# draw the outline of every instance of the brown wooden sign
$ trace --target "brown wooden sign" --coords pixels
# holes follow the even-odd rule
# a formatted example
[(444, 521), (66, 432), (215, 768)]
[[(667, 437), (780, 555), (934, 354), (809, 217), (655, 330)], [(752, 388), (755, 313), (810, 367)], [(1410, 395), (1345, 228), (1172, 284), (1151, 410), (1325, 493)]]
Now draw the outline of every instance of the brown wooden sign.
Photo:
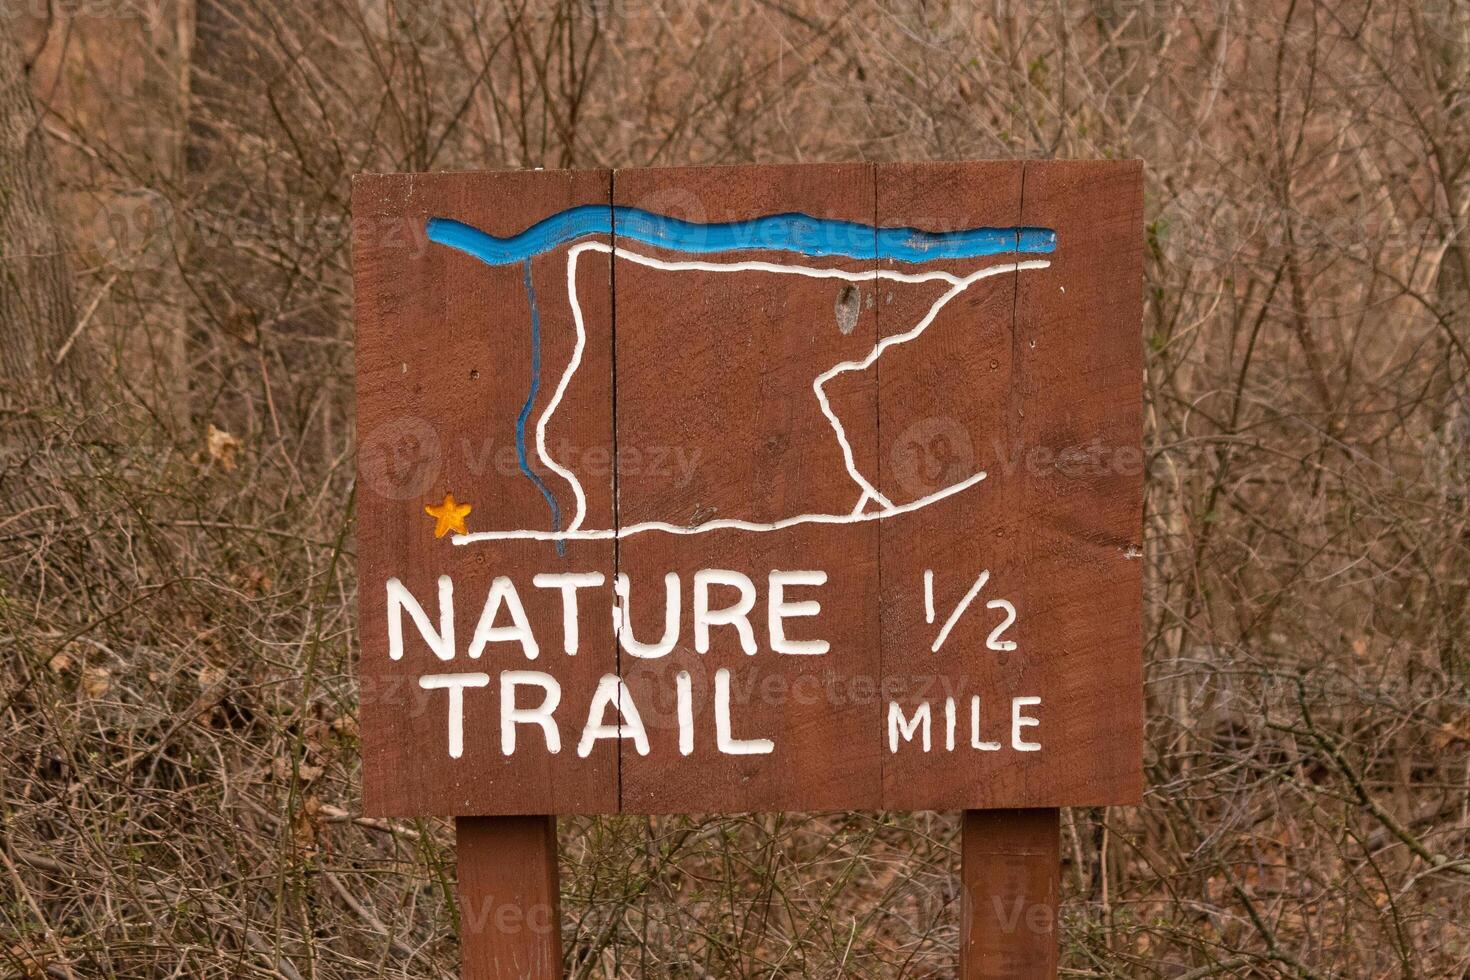
[(365, 810), (379, 815), (754, 811), (787, 809), (1048, 807), (1136, 802), (1141, 791), (1141, 167), (1136, 163), (1009, 162), (359, 176), (354, 186), (359, 432), (360, 621)]

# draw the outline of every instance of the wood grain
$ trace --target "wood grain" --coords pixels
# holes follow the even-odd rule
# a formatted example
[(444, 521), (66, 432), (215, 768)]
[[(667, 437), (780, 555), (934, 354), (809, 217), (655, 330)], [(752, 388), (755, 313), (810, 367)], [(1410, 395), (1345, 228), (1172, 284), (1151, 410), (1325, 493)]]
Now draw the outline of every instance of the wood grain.
[(1021, 647), (1025, 669), (1035, 671), (1051, 705), (1041, 710), (1046, 761), (1019, 781), (1025, 791), (976, 799), (970, 806), (1048, 806), (1140, 802), (1142, 791), (1142, 421), (1142, 166), (1137, 162), (1027, 162), (1025, 166), (1021, 223), (1056, 228), (1059, 242), (1046, 276), (1018, 277), (1012, 391), (1025, 413), (1016, 419), (1015, 445), (1024, 448), (1021, 518), (1025, 537)]
[[(904, 744), (896, 754), (886, 745), (883, 754), (884, 807), (901, 809), (975, 806), (1021, 790), (1013, 776), (1029, 761), (1008, 748), (983, 752), (971, 749), (970, 697), (980, 697), (981, 741), (1000, 739), (1013, 694), (1032, 692), (1038, 682), (1016, 674), (1016, 655), (987, 652), (984, 642), (1001, 615), (984, 604), (999, 595), (1017, 601), (1018, 570), (1014, 553), (1025, 531), (1017, 515), (1019, 487), (1006, 462), (1013, 446), (1006, 427), (1017, 410), (1010, 401), (1017, 272), (1009, 272), (974, 284), (947, 304), (919, 340), (896, 348), (879, 363), (883, 489), (898, 499), (911, 499), (982, 471), (987, 478), (972, 490), (882, 525), (882, 580), (883, 670), (889, 693), (908, 712), (928, 702), (935, 725), (930, 752)], [(888, 164), (878, 167), (878, 223), (937, 230), (1021, 224), (1021, 162)], [(919, 320), (934, 301), (936, 289), (901, 292), (878, 307), (882, 333), (900, 331)], [(926, 264), (963, 277), (987, 266), (1014, 265), (1018, 256), (1006, 253), (986, 259)], [(990, 578), (937, 651), (931, 649), (945, 622), (983, 572)], [(932, 570), (934, 622), (925, 621), (924, 574)], [(955, 701), (956, 728), (953, 751), (949, 750), (945, 701)]]
[(556, 980), (563, 976), (560, 923), (558, 854), (555, 816), (513, 816), (509, 817), (463, 817), (456, 820), (457, 889), (462, 980)]
[[(356, 291), (359, 462), (358, 539), (365, 811), (380, 815), (614, 812), (617, 808), (616, 747), (604, 741), (584, 760), (574, 751), (581, 721), (562, 721), (563, 750), (549, 766), (546, 752), (501, 753), (498, 676), (506, 669), (541, 669), (558, 677), (568, 719), (584, 711), (600, 676), (617, 670), (612, 638), (604, 625), (615, 560), (611, 542), (571, 542), (560, 556), (551, 542), (501, 541), (458, 547), (433, 535), (434, 522), (423, 510), (449, 492), (473, 506), (467, 528), (550, 528), (549, 504), (517, 465), (515, 428), (531, 381), (530, 312), (522, 265), (493, 266), (422, 238), (428, 217), (447, 216), (497, 235), (509, 235), (570, 206), (609, 203), (609, 172), (539, 172), (483, 174), (363, 176), (354, 182), (354, 256)], [(548, 431), (551, 445), (562, 444), (586, 491), (589, 526), (612, 526), (611, 265), (606, 255), (588, 254), (579, 263), (578, 288), (589, 333), (583, 363)], [(404, 659), (387, 658), (385, 580), (398, 576), (437, 624), (437, 578), (454, 578), (456, 660), (440, 663), (407, 622)], [(542, 405), (574, 344), (564, 262), (552, 256), (531, 263), (541, 321)], [(478, 661), (465, 656), (494, 577), (511, 575), (542, 648), (537, 661), (527, 661), (517, 644), (492, 643)], [(532, 574), (543, 571), (599, 571), (608, 583), (598, 596), (583, 595), (580, 648), (575, 658), (562, 653), (560, 595), (530, 586)], [(419, 676), (442, 671), (488, 672), (491, 684), (465, 692), (464, 755), (455, 761), (447, 756), (447, 694), (418, 687)], [(533, 461), (534, 472), (568, 505), (568, 485)], [(533, 745), (543, 738), (538, 729), (522, 727), (518, 738)]]
[[(884, 806), (894, 808), (970, 808), (1136, 802), (1141, 792), (1140, 562), (1141, 496), (1141, 171), (1136, 163), (1024, 163), (897, 164), (878, 168), (879, 224), (929, 227), (1016, 226), (1055, 229), (1058, 244), (1050, 255), (1020, 255), (1050, 264), (977, 283), (948, 304), (919, 341), (897, 349), (880, 366), (884, 487), (915, 494), (982, 469), (987, 478), (971, 491), (882, 524), (883, 664), (885, 680), (908, 714), (927, 701), (934, 720), (933, 749), (884, 752)], [(1011, 721), (1016, 697), (1040, 697), (1041, 704), (1025, 707), (1026, 741), (1043, 747), (1031, 753), (1014, 751)], [(883, 334), (915, 320), (925, 299), (879, 306)], [(936, 652), (931, 644), (981, 574), (989, 575)], [(990, 600), (1010, 602), (1018, 617), (991, 649), (991, 637), (1008, 613)], [(934, 622), (925, 622), (924, 570), (933, 571)], [(948, 751), (947, 701), (954, 701), (954, 751)], [(961, 275), (978, 268), (973, 262), (932, 264)], [(979, 737), (970, 724), (978, 696)], [(987, 261), (1014, 264), (1019, 256), (1005, 255)]]
[[(697, 536), (638, 534), (619, 543), (618, 566), (635, 586), (632, 626), (640, 640), (662, 632), (664, 574), (676, 571), (685, 585), (685, 615), (676, 650), (663, 659), (636, 662), (620, 651), (620, 663), (639, 708), (653, 704), (661, 725), (645, 758), (623, 743), (621, 807), (628, 812), (738, 811), (877, 806), (879, 799), (879, 720), (872, 696), (851, 696), (848, 678), (878, 678), (877, 528), (867, 526), (804, 526), (774, 533), (719, 531)], [(759, 272), (667, 272), (620, 259), (615, 263), (618, 452), (680, 449), (700, 463), (689, 479), (672, 479), (624, 465), (617, 476), (620, 524), (659, 519), (686, 525), (724, 516), (766, 522), (805, 513), (847, 513), (860, 497), (812, 390), (812, 380), (836, 362), (865, 354), (876, 337), (871, 286)], [(862, 165), (620, 171), (615, 180), (614, 207), (682, 208), (681, 217), (707, 223), (798, 211), (817, 217), (872, 223), (872, 169)], [(692, 577), (700, 569), (730, 569), (750, 576), (762, 595), (751, 616), (760, 650), (746, 655), (732, 627), (713, 629), (708, 652), (696, 653), (689, 610)], [(792, 626), (832, 645), (826, 656), (773, 654), (766, 641), (765, 585), (772, 569), (826, 571), (827, 585), (803, 594), (821, 597), (822, 615)], [(876, 471), (876, 387), (870, 382), (832, 393), (833, 410), (843, 419), (860, 468)], [(717, 751), (712, 703), (715, 675), (730, 670), (734, 738), (770, 738), (776, 745), (769, 755), (730, 755)], [(673, 731), (673, 673), (689, 671), (696, 691), (694, 752), (681, 756)], [(738, 250), (708, 257), (719, 262), (791, 262), (791, 255)], [(844, 333), (835, 310), (849, 288), (858, 290), (856, 322)], [(870, 270), (873, 261), (832, 258), (814, 264), (851, 271)], [(625, 249), (671, 260), (689, 257), (628, 244)]]
[(1058, 809), (966, 811), (961, 824), (961, 878), (964, 890), (961, 906), (960, 960), (958, 974), (961, 980), (1051, 980), (1056, 977), (1058, 962), (1057, 924), (1060, 884), (1060, 841)]
[[(1141, 399), (1142, 173), (1138, 163), (1008, 162), (362, 176), (353, 185), (359, 393), (359, 552), (364, 809), (380, 815), (747, 811), (794, 809), (1052, 807), (1136, 802), (1141, 792)], [(533, 372), (525, 264), (491, 265), (423, 238), (428, 217), (449, 217), (501, 237), (579, 204), (651, 211), (706, 226), (792, 212), (867, 225), (949, 231), (980, 226), (1053, 228), (1057, 242), (1045, 268), (1006, 271), (957, 292), (919, 336), (824, 388), (850, 444), (854, 470), (899, 505), (984, 470), (985, 481), (915, 512), (856, 524), (806, 524), (776, 531), (644, 532), (615, 541), (483, 541), (455, 548), (423, 511), (449, 492), (474, 506), (468, 529), (552, 529), (548, 503), (513, 451)], [(600, 234), (616, 253), (584, 252), (575, 278), (588, 336), (582, 363), (547, 431), (554, 452), (587, 489), (587, 528), (626, 528), (651, 520), (687, 527), (728, 517), (768, 523), (803, 513), (848, 514), (862, 495), (811, 387), (818, 374), (914, 327), (951, 286), (898, 280), (889, 273), (966, 275), (1018, 261), (1014, 254), (914, 263), (747, 249), (698, 255)], [(546, 753), (539, 728), (521, 725), (516, 755), (501, 753), (497, 675), (512, 668), (548, 671), (561, 683), (560, 753)], [(434, 619), (438, 576), (454, 577), (457, 660), (441, 664), (410, 625), (404, 659), (387, 658), (385, 581), (398, 576)], [(529, 263), (539, 311), (543, 386), (532, 423), (572, 352), (565, 243)], [(691, 606), (700, 569), (736, 570), (757, 586), (751, 654), (732, 626), (714, 626), (708, 651), (696, 651)], [(506, 642), (469, 661), (464, 651), (495, 577), (513, 578), (542, 650), (534, 663)], [(825, 655), (774, 653), (766, 629), (772, 570), (823, 570), (826, 584), (790, 596), (821, 600), (819, 616), (789, 620), (793, 636), (829, 641)], [(600, 739), (584, 759), (576, 750), (594, 688), (618, 674), (649, 735), (646, 755), (629, 739)], [(678, 575), (681, 614), (673, 651), (651, 660), (626, 653), (609, 625), (615, 579), (627, 575), (632, 607), (623, 628), (645, 643), (663, 634), (666, 574)], [(574, 658), (561, 652), (561, 597), (529, 585), (536, 572), (599, 571), (606, 584), (580, 594), (581, 648)], [(447, 695), (418, 687), (424, 673), (486, 671), (493, 683), (467, 692), (463, 756), (445, 751)], [(716, 748), (715, 679), (729, 671), (732, 737), (774, 741), (769, 754), (729, 754)], [(930, 744), (889, 742), (889, 702), (909, 716), (928, 703)], [(880, 275), (858, 282), (728, 266), (754, 261)], [(690, 675), (694, 748), (682, 751), (675, 676)], [(567, 512), (569, 485), (531, 454), (526, 464)], [(1041, 697), (1020, 737), (1011, 728), (1015, 697)], [(1015, 625), (996, 635), (1005, 612), (995, 599), (1015, 605)], [(967, 609), (954, 614), (982, 571), (988, 576)], [(954, 749), (948, 745), (946, 699), (954, 700)], [(925, 572), (932, 572), (933, 616), (925, 610)], [(979, 697), (980, 732), (970, 732), (972, 698)], [(734, 598), (729, 586), (715, 585), (716, 604)]]

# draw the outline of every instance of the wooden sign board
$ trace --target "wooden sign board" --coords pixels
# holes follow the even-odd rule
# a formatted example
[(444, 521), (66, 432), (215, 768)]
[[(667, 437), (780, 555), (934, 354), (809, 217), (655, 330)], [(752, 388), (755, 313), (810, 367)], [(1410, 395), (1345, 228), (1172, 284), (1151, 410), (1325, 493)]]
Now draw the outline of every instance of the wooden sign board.
[(358, 377), (360, 622), (365, 811), (395, 816), (1047, 807), (1137, 802), (1141, 791), (1141, 166), (1136, 163), (1003, 162), (359, 176), (353, 190)]

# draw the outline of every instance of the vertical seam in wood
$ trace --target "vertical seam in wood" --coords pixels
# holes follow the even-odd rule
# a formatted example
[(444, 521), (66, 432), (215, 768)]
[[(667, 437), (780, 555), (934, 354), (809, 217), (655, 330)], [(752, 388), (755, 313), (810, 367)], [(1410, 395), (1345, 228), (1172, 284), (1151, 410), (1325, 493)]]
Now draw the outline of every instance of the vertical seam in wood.
[[(1007, 428), (1009, 445), (1005, 448), (1009, 457), (1019, 458), (1024, 431), (1020, 413), (1024, 406), (1026, 392), (1018, 387), (1017, 366), (1025, 350), (1019, 331), (1020, 263), (1022, 258), (1021, 237), (1025, 224), (1025, 195), (1027, 160), (1022, 160), (1015, 225), (1016, 243), (1015, 260), (1018, 266), (1012, 274), (1013, 286), (1011, 328), (1012, 356), (1008, 381), (1010, 416)], [(1017, 572), (1016, 583), (1025, 592), (1026, 573), (1017, 563), (1017, 542), (1022, 538), (1014, 526), (1008, 536), (1006, 549), (1013, 575)], [(1017, 469), (1016, 480), (1009, 481), (1011, 494), (1019, 498), (1029, 498), (1024, 486), (1017, 488), (1017, 481), (1026, 481), (1027, 468), (1023, 465)], [(1021, 778), (1024, 790), (1030, 780), (1029, 771), (1023, 768)], [(1028, 596), (1022, 594), (1016, 597), (1022, 608), (1028, 608)], [(1017, 509), (1008, 507), (1013, 521), (1019, 520)]]
[[(878, 649), (874, 728), (879, 742), (877, 794), (879, 809), (886, 808), (886, 791), (883, 720), (884, 708), (881, 693), (886, 672), (886, 663), (883, 624), (883, 544), (884, 530), (881, 522), (875, 522), (874, 533), (876, 544), (876, 637)], [(875, 473), (880, 489), (883, 484), (883, 461), (881, 429), (882, 408), (881, 381), (881, 357), (873, 361), (875, 428), (874, 433)], [(878, 249), (878, 229), (881, 218), (879, 175), (879, 164), (869, 164), (873, 188), (873, 230), (874, 254), (872, 269), (877, 272), (881, 262)], [(882, 342), (881, 320), (883, 304), (878, 299), (879, 281), (875, 278), (872, 282), (874, 309), (874, 346)]]
[[(612, 378), (611, 382), (612, 502), (613, 552), (613, 605), (617, 606), (616, 580), (620, 572), (620, 511), (619, 507), (620, 459), (618, 452), (618, 412), (616, 274), (617, 243), (615, 198), (617, 170), (609, 170), (608, 198), (610, 237), (609, 268), (610, 356)], [(616, 747), (615, 786), (617, 813), (623, 813), (623, 765), (624, 739), (618, 737), (615, 741)], [(614, 630), (613, 640), (615, 671), (619, 679), (618, 696), (618, 725), (622, 724), (621, 648), (619, 630)]]
[[(1017, 399), (1017, 390), (1015, 382), (1017, 356), (1020, 351), (1017, 326), (1019, 299), (1019, 268), (1012, 272), (1013, 294), (1011, 326), (1012, 350), (1011, 376), (1009, 380), (1010, 401), (1014, 403)], [(1020, 237), (1025, 215), (1024, 198), (1027, 163), (1024, 159), (1021, 163), (1021, 170), (1016, 217), (1016, 258), (1020, 262)], [(1008, 421), (1008, 429), (1016, 423), (1017, 417), (1013, 410)], [(1006, 448), (1009, 453), (1015, 450), (1014, 438), (1011, 445)], [(1015, 409), (1016, 405), (1012, 404), (1010, 408)]]

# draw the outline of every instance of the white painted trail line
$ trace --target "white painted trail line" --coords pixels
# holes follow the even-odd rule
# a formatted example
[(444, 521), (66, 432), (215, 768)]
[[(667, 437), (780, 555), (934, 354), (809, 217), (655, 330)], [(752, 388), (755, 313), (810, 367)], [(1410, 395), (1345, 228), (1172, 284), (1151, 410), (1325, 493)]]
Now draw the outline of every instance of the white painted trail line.
[(652, 530), (681, 535), (693, 535), (722, 530), (739, 530), (753, 532), (769, 532), (805, 524), (854, 524), (880, 520), (912, 512), (964, 491), (985, 479), (987, 474), (982, 471), (961, 482), (905, 504), (859, 514), (803, 514), (768, 523), (755, 522), (736, 519), (719, 519), (692, 526), (677, 525), (654, 521), (627, 525), (617, 529), (588, 529), (560, 532), (524, 529), (456, 534), (450, 539), (454, 545), (463, 545), (480, 541), (503, 540), (565, 541), (619, 539)]
[[(599, 241), (587, 241), (569, 248), (567, 266), (567, 288), (576, 334), (573, 352), (554, 392), (536, 422), (536, 452), (543, 465), (568, 483), (576, 501), (573, 516), (564, 532), (526, 529), (475, 532), (452, 537), (453, 545), (496, 540), (572, 541), (618, 539), (649, 531), (688, 535), (720, 530), (767, 532), (804, 524), (856, 524), (909, 513), (976, 485), (986, 477), (984, 472), (907, 504), (895, 505), (858, 471), (845, 430), (831, 407), (824, 389), (829, 380), (847, 372), (867, 370), (888, 348), (915, 340), (929, 327), (945, 305), (976, 282), (996, 275), (1049, 267), (1047, 260), (1029, 260), (990, 266), (963, 277), (942, 271), (907, 273), (883, 269), (852, 272), (846, 270), (764, 262), (665, 261)], [(803, 514), (768, 523), (731, 519), (715, 520), (691, 527), (653, 521), (612, 529), (583, 529), (587, 498), (575, 473), (556, 462), (547, 449), (546, 429), (580, 364), (586, 344), (585, 320), (576, 289), (576, 273), (579, 257), (590, 250), (664, 271), (696, 271), (717, 273), (762, 272), (855, 282), (886, 280), (905, 283), (943, 282), (950, 286), (911, 329), (880, 340), (863, 360), (841, 362), (814, 378), (812, 390), (840, 445), (846, 470), (861, 494), (853, 511), (842, 514)], [(880, 506), (878, 510), (864, 511), (869, 500)]]

